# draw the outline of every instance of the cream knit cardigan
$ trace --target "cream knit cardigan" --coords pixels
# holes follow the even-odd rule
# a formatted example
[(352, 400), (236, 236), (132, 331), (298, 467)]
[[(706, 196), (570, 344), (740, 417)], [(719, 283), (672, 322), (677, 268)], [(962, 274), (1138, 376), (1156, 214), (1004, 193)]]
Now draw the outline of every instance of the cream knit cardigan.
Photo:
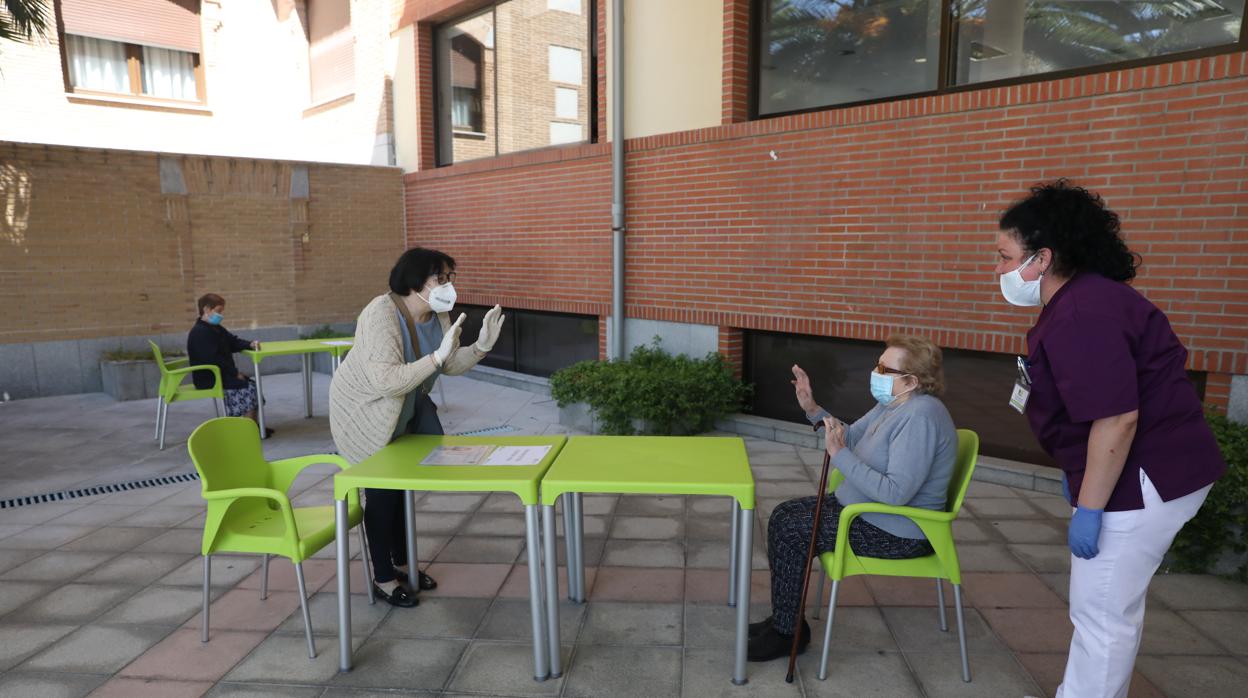
[[(358, 317), (353, 347), (332, 376), (330, 391), (330, 425), (332, 437), (340, 454), (352, 464), (359, 463), (389, 443), (396, 427), (406, 395), (415, 390), (437, 370), (431, 354), (409, 364), (405, 359), (398, 308), (387, 294), (372, 299)], [(473, 348), (461, 346), (445, 360), (442, 374), (459, 375), (471, 369), (479, 360)], [(449, 331), (451, 324), (447, 313), (438, 313), (444, 332)]]

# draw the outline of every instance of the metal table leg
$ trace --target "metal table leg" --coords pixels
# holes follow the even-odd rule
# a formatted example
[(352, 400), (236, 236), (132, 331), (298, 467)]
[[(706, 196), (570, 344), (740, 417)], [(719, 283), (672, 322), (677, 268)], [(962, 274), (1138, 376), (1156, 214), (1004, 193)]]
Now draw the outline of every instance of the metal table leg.
[(419, 593), (419, 571), (417, 553), (417, 547), (415, 513), (415, 492), (407, 489), (403, 494), (404, 498), (406, 546), (408, 561), (409, 577), (413, 591)]
[[(554, 505), (546, 505), (542, 507), (543, 525), (543, 536), (546, 619), (547, 629), (550, 678), (559, 678), (561, 674), (560, 632), (558, 615), (556, 523)], [(565, 539), (566, 539), (567, 523), (565, 517)]]
[(732, 683), (739, 686), (748, 682), (746, 668), (750, 597), (750, 580), (752, 555), (753, 509), (741, 509), (735, 518), (739, 520), (737, 526), (739, 534), (736, 568), (737, 572), (736, 623), (735, 653)]
[(260, 435), (261, 439), (267, 438), (266, 434), (266, 430), (264, 400), (262, 384), (261, 360), (257, 357), (254, 362), (255, 372), (255, 378), (257, 393), (257, 412)]
[(583, 550), (584, 546), (583, 539), (583, 493), (576, 492), (571, 494), (573, 504), (574, 542), (575, 561), (569, 560), (568, 569), (570, 574), (575, 573), (577, 594), (575, 601), (583, 604), (586, 600), (585, 577)]
[(335, 500), (337, 583), (338, 620), (339, 624), (339, 668), (343, 673), (352, 669), (350, 593), (348, 507), (346, 499)]
[(311, 394), (312, 372), (311, 368), (313, 355), (306, 353), (301, 355), (301, 366), (304, 389), (305, 405), (306, 417), (312, 417), (312, 399)]
[(579, 599), (579, 595), (573, 570), (575, 559), (575, 533), (573, 496), (568, 492), (562, 498), (562, 503), (564, 527), (564, 537), (566, 552), (566, 564), (568, 581), (567, 586), (568, 600), (575, 602)]
[(543, 610), (544, 597), (541, 575), (538, 505), (525, 505), (526, 539), (526, 546), (528, 562), (529, 587), (535, 680), (544, 681), (550, 674), (547, 644), (549, 640), (545, 623), (546, 619)]
[(737, 499), (733, 498), (732, 503), (731, 541), (730, 546), (729, 577), (728, 606), (735, 607), (736, 603), (737, 588), (738, 546), (739, 539), (740, 505)]

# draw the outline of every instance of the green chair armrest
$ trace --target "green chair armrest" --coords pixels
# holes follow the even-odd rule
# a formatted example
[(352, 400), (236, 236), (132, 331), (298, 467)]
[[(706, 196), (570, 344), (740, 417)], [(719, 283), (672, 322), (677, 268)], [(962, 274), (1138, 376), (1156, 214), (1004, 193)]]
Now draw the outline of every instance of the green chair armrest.
[(222, 388), (223, 384), (219, 366), (209, 364), (205, 365), (188, 366), (177, 368), (160, 367), (163, 374), (160, 389), (163, 397), (168, 400), (182, 382), (185, 376), (199, 370), (208, 370), (214, 375), (213, 389)]
[(836, 468), (831, 468), (828, 479), (827, 492), (833, 492), (844, 482), (845, 478), (844, 474)]
[(917, 522), (922, 521), (948, 522), (952, 521), (955, 515), (948, 512), (901, 505), (893, 505), (871, 502), (865, 502), (845, 506), (840, 515), (840, 526), (847, 526), (855, 518), (865, 513), (878, 513), (904, 516)]
[(298, 538), (298, 532), (295, 522), (292, 505), (287, 495), (283, 492), (275, 489), (254, 487), (218, 490), (202, 493), (203, 498), (208, 501), (225, 500), (234, 500), (248, 497), (263, 498), (276, 502), (281, 510), (284, 522), (287, 528), (287, 533), (291, 540), (297, 542)]
[(165, 366), (169, 368), (175, 368), (187, 365), (189, 362), (189, 357), (183, 357), (181, 358), (175, 358), (165, 362)]
[(349, 468), (349, 463), (341, 456), (334, 454), (314, 454), (310, 455), (282, 459), (269, 462), (274, 488), (280, 491), (287, 491), (300, 472), (310, 466), (322, 463), (328, 463), (338, 466), (341, 471)]

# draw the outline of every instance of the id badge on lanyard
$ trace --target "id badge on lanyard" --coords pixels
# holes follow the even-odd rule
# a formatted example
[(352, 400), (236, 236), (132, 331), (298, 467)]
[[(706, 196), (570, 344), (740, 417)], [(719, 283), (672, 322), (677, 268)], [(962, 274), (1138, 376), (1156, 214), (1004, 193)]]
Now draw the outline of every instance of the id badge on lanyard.
[(1031, 381), (1027, 367), (1027, 362), (1021, 357), (1017, 357), (1017, 363), (1019, 376), (1015, 383), (1009, 402), (1010, 406), (1020, 413), (1024, 413), (1031, 389)]

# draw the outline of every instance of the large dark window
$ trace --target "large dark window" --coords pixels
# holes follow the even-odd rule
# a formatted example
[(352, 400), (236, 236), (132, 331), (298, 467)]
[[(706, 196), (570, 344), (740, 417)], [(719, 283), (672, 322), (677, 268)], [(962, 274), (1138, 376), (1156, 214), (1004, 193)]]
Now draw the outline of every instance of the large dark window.
[[(754, 384), (752, 410), (756, 415), (808, 424), (796, 401), (791, 383), (791, 365), (798, 364), (809, 373), (816, 401), (840, 420), (853, 422), (876, 404), (869, 391), (869, 376), (884, 349), (883, 343), (823, 337), (747, 331), (745, 351), (745, 378)], [(946, 392), (942, 399), (958, 427), (976, 431), (981, 439), (981, 454), (1045, 465), (1055, 464), (1038, 445), (1025, 418), (1006, 404), (1017, 375), (1016, 358), (1011, 355), (943, 348)], [(1203, 399), (1206, 376), (1203, 372), (1188, 372)]]
[(1243, 45), (1243, 0), (756, 0), (756, 113), (765, 116), (953, 89), (968, 85), (1182, 58)]
[[(558, 370), (583, 360), (598, 359), (598, 317), (509, 309), (503, 309), (506, 317), (502, 335), (492, 351), (481, 361), (483, 365), (539, 376), (548, 376)], [(463, 312), (468, 315), (463, 341), (465, 347), (476, 339), (476, 333), (488, 308), (479, 306), (456, 306), (453, 315)]]
[(501, 154), (589, 140), (593, 137), (594, 52), (592, 7), (588, 0), (512, 0), (492, 4), (487, 10), (442, 25), (436, 29), (435, 64), (437, 107), (438, 162), (442, 165)]

